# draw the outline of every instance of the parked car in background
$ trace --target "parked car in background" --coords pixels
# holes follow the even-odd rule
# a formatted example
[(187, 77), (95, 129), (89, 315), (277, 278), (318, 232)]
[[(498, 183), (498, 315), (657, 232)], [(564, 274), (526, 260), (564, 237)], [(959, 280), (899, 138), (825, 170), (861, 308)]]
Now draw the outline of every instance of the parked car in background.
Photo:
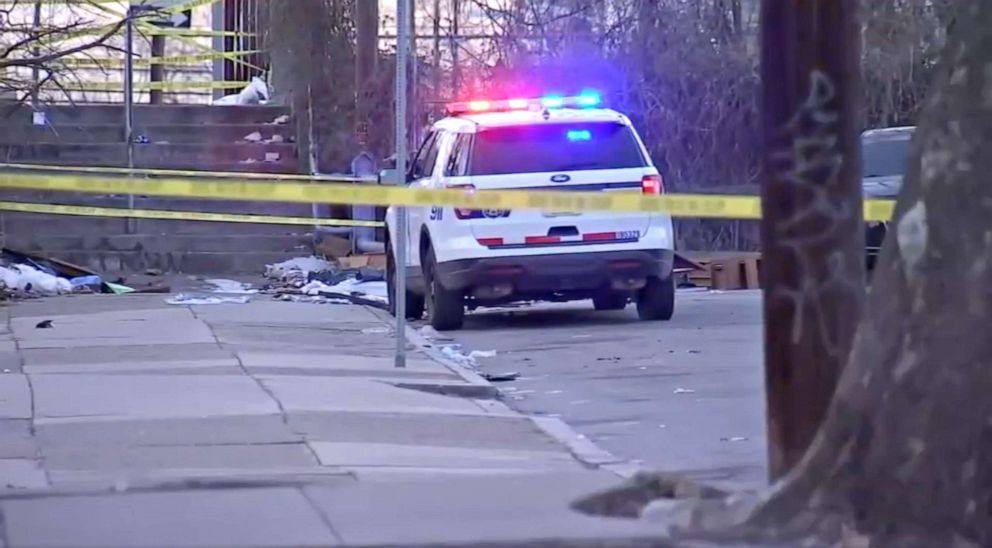
[[(863, 187), (864, 199), (896, 199), (902, 188), (909, 152), (909, 147), (915, 128), (913, 126), (869, 130), (862, 133)], [(866, 229), (867, 267), (870, 272), (874, 268), (883, 241), (888, 229), (888, 222), (869, 222)]]

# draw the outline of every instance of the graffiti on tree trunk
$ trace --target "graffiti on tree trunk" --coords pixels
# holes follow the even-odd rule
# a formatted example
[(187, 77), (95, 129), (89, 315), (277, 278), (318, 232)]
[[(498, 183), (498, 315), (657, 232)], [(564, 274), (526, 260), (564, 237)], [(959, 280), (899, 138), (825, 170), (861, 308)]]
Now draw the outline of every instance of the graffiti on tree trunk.
[(831, 77), (818, 69), (810, 73), (809, 94), (783, 129), (784, 145), (772, 153), (776, 185), (789, 186), (789, 192), (798, 203), (792, 214), (774, 225), (777, 244), (791, 255), (799, 284), (791, 287), (781, 283), (771, 291), (771, 297), (787, 301), (793, 308), (791, 339), (793, 344), (798, 343), (810, 329), (814, 331), (824, 349), (834, 358), (846, 349), (839, 335), (832, 327), (822, 303), (825, 299), (855, 298), (864, 289), (858, 280), (850, 280), (846, 275), (849, 269), (842, 252), (827, 245), (843, 237), (843, 232), (858, 216), (858, 211), (844, 202), (838, 193), (833, 192), (842, 182), (841, 175), (845, 160), (841, 145), (841, 115), (834, 102), (838, 96), (837, 87)]

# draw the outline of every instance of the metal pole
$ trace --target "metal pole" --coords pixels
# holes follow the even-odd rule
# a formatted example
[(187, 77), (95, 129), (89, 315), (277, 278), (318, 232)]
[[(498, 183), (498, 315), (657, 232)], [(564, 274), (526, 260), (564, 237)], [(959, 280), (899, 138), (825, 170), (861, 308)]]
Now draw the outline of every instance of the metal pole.
[[(410, 13), (410, 46), (412, 61), (410, 65), (410, 92), (411, 102), (409, 112), (412, 123), (410, 127), (411, 135), (411, 142), (418, 143), (420, 138), (419, 84), (419, 59), (417, 45), (417, 31), (415, 14)], [(408, 9), (414, 9), (412, 6)]]
[[(124, 95), (125, 125), (124, 135), (126, 142), (127, 166), (129, 170), (134, 169), (133, 99), (133, 7), (129, 6), (127, 12), (125, 26)], [(126, 233), (136, 233), (135, 219), (129, 217), (126, 221)], [(133, 194), (128, 194), (128, 208), (133, 210), (135, 206), (135, 199)]]
[(794, 0), (764, 0), (762, 7), (762, 100), (764, 141), (761, 230), (762, 234), (765, 335), (765, 362), (770, 476), (778, 480), (800, 461), (820, 427), (852, 345), (864, 298), (865, 268), (858, 128), (859, 68), (859, 28), (856, 20), (857, 0), (833, 0), (825, 2), (798, 2)]
[[(212, 29), (215, 31), (223, 31), (227, 30), (225, 24), (225, 2), (215, 2), (212, 7)], [(225, 62), (224, 58), (218, 57), (212, 61), (212, 73), (214, 81), (221, 81), (225, 80)], [(214, 52), (225, 52), (225, 37), (217, 35), (212, 40), (212, 47)], [(217, 89), (212, 92), (214, 100), (218, 99), (224, 95), (224, 90)]]
[[(33, 65), (32, 70), (32, 89), (31, 93), (32, 109), (36, 113), (40, 108), (39, 97), (40, 71), (38, 65)], [(33, 25), (32, 32), (37, 33), (40, 28), (42, 4), (41, 0), (36, 0), (34, 7), (33, 20)], [(35, 45), (32, 49), (32, 57), (40, 57), (40, 49), (37, 45), (38, 41), (36, 41)]]
[[(409, 0), (397, 0), (397, 40), (395, 90), (395, 133), (396, 185), (406, 185), (407, 134), (406, 120), (407, 96), (407, 49), (409, 45), (410, 7)], [(406, 342), (405, 338), (406, 320), (406, 284), (407, 248), (407, 210), (403, 207), (396, 207), (396, 234), (390, 235), (395, 239), (396, 265), (395, 285), (396, 339), (395, 366), (400, 369), (406, 367)]]

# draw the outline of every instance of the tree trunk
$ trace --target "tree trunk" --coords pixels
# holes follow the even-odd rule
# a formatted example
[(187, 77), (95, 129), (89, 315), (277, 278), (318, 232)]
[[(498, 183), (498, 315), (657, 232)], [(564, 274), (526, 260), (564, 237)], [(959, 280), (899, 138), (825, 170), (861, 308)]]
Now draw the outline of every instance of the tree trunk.
[(758, 531), (774, 530), (781, 539), (812, 535), (831, 542), (854, 536), (870, 537), (876, 546), (992, 546), (992, 338), (988, 327), (992, 324), (992, 185), (987, 180), (992, 164), (992, 1), (970, 0), (959, 5), (963, 10), (943, 56), (942, 76), (922, 115), (904, 188), (894, 218), (892, 237), (887, 238), (869, 296), (867, 313), (858, 330), (852, 353), (823, 427), (802, 462), (780, 483), (749, 523)]

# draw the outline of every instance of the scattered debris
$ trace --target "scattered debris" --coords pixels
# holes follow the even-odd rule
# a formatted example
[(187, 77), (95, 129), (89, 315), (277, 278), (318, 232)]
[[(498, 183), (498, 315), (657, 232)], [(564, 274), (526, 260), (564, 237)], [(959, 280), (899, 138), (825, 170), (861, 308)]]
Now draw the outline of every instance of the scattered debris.
[(286, 301), (295, 299), (284, 295), (325, 298), (328, 303), (343, 304), (357, 304), (386, 310), (388, 303), (387, 291), (383, 270), (369, 266), (358, 268), (342, 268), (336, 264), (316, 257), (294, 259), (274, 265), (267, 265), (266, 274), (274, 282), (263, 288), (262, 293), (273, 294), (276, 298)]
[(457, 344), (453, 344), (451, 345), (444, 345), (440, 347), (441, 352), (448, 358), (460, 365), (470, 368), (474, 368), (478, 365), (475, 359), (461, 352), (461, 345)]
[(349, 239), (339, 236), (331, 234), (320, 234), (320, 240), (315, 247), (316, 251), (327, 257), (336, 258), (344, 257), (350, 254), (352, 250), (352, 245)]
[(744, 437), (723, 437), (719, 439), (724, 442), (741, 442), (746, 441), (750, 438)]
[(4, 289), (24, 294), (47, 295), (55, 295), (73, 292), (73, 286), (69, 280), (41, 270), (27, 264), (15, 264), (8, 267), (0, 266), (0, 283)]
[(312, 272), (320, 272), (334, 269), (334, 265), (326, 260), (315, 256), (309, 257), (299, 257), (271, 265), (267, 265), (265, 273), (267, 278), (276, 279), (284, 281), (296, 279), (307, 280), (308, 275)]
[(688, 355), (689, 354), (700, 354), (702, 353), (701, 350), (691, 349), (687, 350)]
[(481, 376), (486, 380), (490, 382), (508, 382), (516, 380), (520, 377), (520, 373), (516, 372), (507, 372), (509, 373), (495, 374), (483, 373)]
[(54, 327), (53, 325), (53, 321), (51, 320), (45, 320), (40, 322), (36, 325), (37, 330), (38, 329), (49, 329)]
[(496, 351), (492, 350), (482, 351), (476, 350), (469, 353), (469, 358), (473, 359), (484, 358), (492, 358), (496, 356)]
[(550, 390), (543, 392), (547, 395), (557, 395), (563, 393), (563, 391), (561, 390)]
[(73, 290), (78, 290), (84, 288), (94, 291), (100, 291), (103, 281), (101, 277), (96, 275), (90, 275), (86, 276), (82, 276), (73, 278), (69, 280)]
[(204, 282), (211, 285), (215, 288), (213, 291), (214, 293), (237, 294), (257, 294), (259, 290), (251, 288), (251, 284), (228, 279), (208, 279)]
[(692, 394), (696, 392), (696, 391), (692, 389), (682, 388), (676, 388), (673, 392), (673, 394)]
[(242, 139), (245, 141), (255, 143), (261, 142), (264, 139), (260, 131), (256, 131), (246, 135)]
[(386, 257), (384, 253), (368, 253), (370, 254), (354, 255), (345, 257), (341, 257), (337, 260), (341, 266), (345, 268), (358, 268), (369, 267), (381, 271), (385, 270), (386, 262)]
[(376, 327), (372, 328), (367, 328), (360, 330), (364, 334), (387, 334), (391, 332), (390, 328), (382, 327)]
[(181, 294), (165, 299), (166, 304), (190, 306), (191, 305), (207, 305), (230, 304), (246, 304), (251, 301), (247, 296), (237, 297), (228, 297), (200, 296)]
[(105, 286), (109, 289), (111, 293), (119, 295), (121, 294), (134, 293), (136, 290), (130, 287), (119, 284), (113, 283), (106, 283)]
[(0, 289), (4, 296), (32, 297), (73, 293), (115, 293), (114, 289), (96, 273), (86, 268), (53, 258), (48, 258), (29, 253), (3, 248), (0, 254)]
[(147, 286), (133, 289), (135, 293), (148, 294), (166, 294), (171, 293), (171, 287), (166, 285), (161, 285), (151, 284)]
[(638, 518), (649, 504), (656, 500), (703, 499), (710, 500), (727, 499), (728, 493), (673, 474), (639, 472), (622, 484), (581, 498), (571, 504), (573, 509), (588, 515), (634, 518)]
[(242, 106), (247, 105), (264, 104), (268, 102), (269, 96), (269, 92), (268, 87), (262, 79), (256, 76), (252, 78), (248, 85), (245, 86), (239, 93), (225, 96), (213, 101), (213, 105)]
[(281, 115), (272, 120), (271, 124), (276, 125), (281, 125), (289, 123), (290, 119), (290, 115)]

